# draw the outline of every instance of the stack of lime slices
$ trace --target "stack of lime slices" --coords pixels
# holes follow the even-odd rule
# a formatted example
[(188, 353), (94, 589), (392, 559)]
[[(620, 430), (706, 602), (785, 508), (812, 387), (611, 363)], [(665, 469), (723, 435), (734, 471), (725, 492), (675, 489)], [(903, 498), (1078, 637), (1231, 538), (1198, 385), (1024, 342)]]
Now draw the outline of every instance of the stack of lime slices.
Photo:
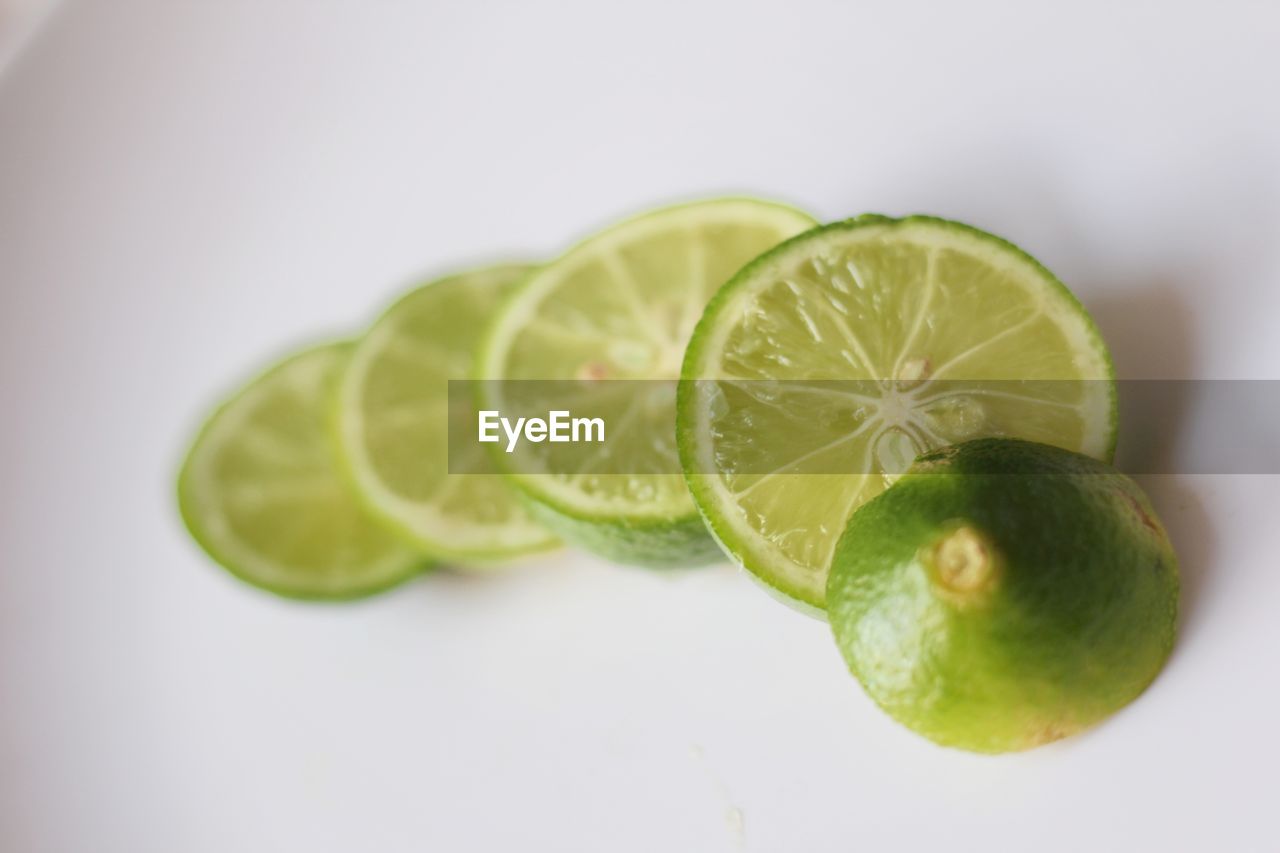
[(528, 265), (503, 265), (447, 277), (418, 288), (396, 303), (355, 344), (322, 348), (293, 357), (254, 382), (212, 418), (191, 451), (180, 475), (180, 504), (189, 529), (210, 555), (239, 577), (281, 595), (303, 598), (351, 598), (386, 589), (439, 559), (453, 566), (480, 565), (555, 546), (557, 539), (533, 521), (483, 458), (459, 460), (468, 473), (451, 472), (448, 456), (449, 380), (466, 380), (472, 371), (474, 343), (492, 313), (515, 283), (530, 272)]
[[(408, 576), (427, 560), (482, 565), (555, 546), (561, 538), (619, 562), (653, 566), (697, 565), (726, 553), (791, 601), (821, 610), (826, 570), (845, 518), (882, 490), (918, 452), (980, 435), (1013, 435), (1107, 458), (1115, 438), (1115, 403), (1109, 357), (1091, 321), (1069, 292), (1035, 261), (1007, 243), (966, 226), (924, 217), (896, 220), (870, 216), (821, 228), (794, 207), (730, 197), (661, 209), (623, 222), (586, 239), (552, 263), (483, 268), (433, 281), (401, 298), (351, 346), (323, 348), (289, 360), (254, 383), (210, 422), (182, 471), (182, 512), (197, 539), (233, 572), (284, 594), (323, 597), (364, 594)], [(510, 467), (503, 456), (462, 448), (450, 456), (450, 426), (467, 430), (475, 409), (450, 403), (450, 385), (474, 378), (483, 408), (503, 411), (511, 388), (528, 381), (586, 379), (623, 390), (607, 449), (609, 464), (580, 452), (575, 471), (540, 474)], [(998, 390), (944, 384), (962, 380), (1102, 380)], [(858, 393), (822, 386), (822, 380), (863, 380)], [(629, 380), (674, 380), (681, 377), (678, 422), (672, 384)], [(778, 466), (759, 469), (762, 442)], [(330, 537), (341, 534), (357, 539), (336, 549)]]
[(450, 429), (471, 429), (475, 408), (451, 397), (450, 388), (478, 373), (494, 379), (559, 378), (585, 369), (613, 378), (677, 378), (686, 340), (711, 294), (749, 259), (815, 223), (809, 216), (782, 205), (744, 199), (723, 199), (661, 210), (613, 227), (543, 267), (511, 264), (478, 269), (433, 281), (402, 297), (353, 344), (321, 348), (288, 359), (249, 386), (213, 416), (193, 447), (180, 474), (179, 501), (188, 528), (208, 553), (237, 576), (282, 595), (304, 598), (348, 598), (382, 590), (441, 560), (453, 567), (483, 566), (556, 546), (560, 536), (625, 562), (659, 565), (704, 563), (718, 555), (679, 476), (674, 439), (674, 395), (645, 402), (621, 443), (631, 442), (637, 458), (637, 473), (551, 482), (498, 475), (489, 455), (462, 448), (450, 455)]

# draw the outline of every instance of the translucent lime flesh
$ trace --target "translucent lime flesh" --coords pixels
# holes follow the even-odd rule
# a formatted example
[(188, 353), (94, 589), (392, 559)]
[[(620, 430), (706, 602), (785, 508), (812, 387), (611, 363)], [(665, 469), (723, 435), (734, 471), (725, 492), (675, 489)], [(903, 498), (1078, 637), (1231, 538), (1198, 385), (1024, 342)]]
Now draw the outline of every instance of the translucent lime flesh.
[[(694, 333), (683, 368), (682, 384), (679, 417), (681, 454), (691, 491), (723, 547), (765, 583), (795, 600), (821, 609), (830, 556), (851, 512), (884, 489), (923, 450), (983, 436), (1015, 436), (1109, 459), (1114, 443), (1115, 399), (1110, 358), (1090, 318), (1066, 288), (1034, 260), (1002, 240), (963, 225), (920, 216), (901, 220), (865, 217), (813, 230), (777, 248), (743, 270), (712, 301)], [(759, 457), (761, 442), (780, 464), (765, 471), (744, 462)], [(861, 380), (850, 387), (825, 385), (820, 380)]]
[(339, 476), (327, 432), (327, 406), (330, 387), (351, 349), (346, 345), (332, 345), (309, 350), (284, 361), (245, 388), (211, 417), (190, 451), (179, 478), (179, 507), (191, 533), (213, 558), (242, 579), (282, 595), (301, 598), (351, 598), (384, 589), (420, 571), (428, 562), (420, 555), (400, 545), (363, 512)]
[[(724, 199), (669, 208), (632, 219), (589, 239), (527, 279), (496, 321), (481, 359), (480, 378), (479, 390), (487, 409), (504, 410), (506, 392), (521, 380), (578, 380), (677, 379), (685, 345), (709, 297), (747, 261), (814, 223), (808, 216), (785, 206), (745, 199)], [(574, 471), (549, 474), (508, 471), (512, 479), (541, 509), (540, 515), (571, 540), (617, 560), (657, 565), (704, 561), (718, 553), (705, 534), (678, 470), (674, 430), (674, 394), (671, 385), (652, 383), (633, 387), (614, 403), (616, 416), (610, 418), (609, 465), (594, 466), (588, 455)]]
[(337, 443), (350, 483), (366, 508), (406, 541), (424, 552), (458, 562), (484, 562), (556, 546), (556, 538), (530, 517), (511, 488), (496, 473), (487, 457), (475, 449), (449, 456), (450, 417), (472, 430), (474, 413), (468, 404), (449, 405), (450, 380), (469, 380), (474, 368), (474, 353), (482, 330), (513, 285), (533, 269), (523, 265), (505, 265), (480, 269), (432, 282), (410, 293), (388, 310), (358, 342), (336, 391), (334, 421)]

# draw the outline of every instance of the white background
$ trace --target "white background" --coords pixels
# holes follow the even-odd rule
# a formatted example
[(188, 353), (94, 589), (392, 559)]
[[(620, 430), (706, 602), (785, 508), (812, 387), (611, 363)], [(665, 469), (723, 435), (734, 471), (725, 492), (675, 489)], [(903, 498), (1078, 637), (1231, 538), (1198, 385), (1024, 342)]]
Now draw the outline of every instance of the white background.
[[(171, 481), (192, 430), (217, 395), (293, 344), (357, 329), (417, 275), (502, 253), (549, 254), (610, 218), (662, 201), (734, 189), (789, 199), (828, 219), (864, 212), (930, 212), (969, 221), (1018, 241), (1067, 280), (1098, 317), (1124, 377), (1280, 378), (1280, 15), (1272, 3), (571, 2), (565, 3), (68, 0), (0, 76), (0, 850), (65, 852), (432, 851), (1262, 850), (1275, 848), (1276, 766), (1280, 758), (1280, 590), (1275, 513), (1280, 477), (1180, 477), (1146, 481), (1183, 557), (1185, 618), (1169, 667), (1140, 700), (1091, 733), (1026, 754), (994, 758), (941, 750), (880, 714), (846, 673), (824, 625), (781, 607), (728, 567), (662, 576), (561, 552), (485, 580), (436, 575), (364, 604), (330, 607), (286, 603), (237, 584), (196, 552), (176, 520)], [(1126, 422), (1124, 449), (1203, 442), (1194, 413)]]

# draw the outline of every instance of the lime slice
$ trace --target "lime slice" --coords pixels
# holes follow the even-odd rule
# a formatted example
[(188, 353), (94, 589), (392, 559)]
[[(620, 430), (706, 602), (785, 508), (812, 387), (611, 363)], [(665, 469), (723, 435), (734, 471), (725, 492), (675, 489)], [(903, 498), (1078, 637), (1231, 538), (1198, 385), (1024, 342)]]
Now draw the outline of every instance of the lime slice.
[(470, 380), (476, 343), (482, 329), (513, 284), (531, 272), (531, 266), (500, 265), (447, 277), (415, 289), (390, 308), (357, 343), (336, 390), (334, 421), (339, 456), (355, 492), (367, 510), (408, 543), (429, 554), (456, 562), (486, 562), (556, 546), (555, 537), (531, 519), (481, 450), (451, 459), (449, 455), (449, 418), (469, 419), (471, 410), (462, 404), (450, 407), (449, 380)]
[(359, 597), (388, 588), (425, 569), (428, 561), (391, 538), (359, 508), (336, 469), (327, 430), (327, 402), (333, 379), (350, 351), (349, 345), (328, 345), (302, 352), (273, 367), (215, 412), (198, 436), (180, 472), (178, 487), (179, 508), (192, 537), (220, 564), (245, 581), (283, 596), (307, 599), (339, 599)]
[[(810, 217), (787, 206), (747, 199), (721, 199), (662, 209), (619, 224), (587, 240), (527, 279), (496, 320), (481, 354), (478, 374), (481, 380), (478, 392), (486, 410), (509, 411), (507, 394), (523, 380), (673, 380), (669, 383), (632, 383), (632, 397), (620, 417), (609, 423), (609, 452), (614, 459), (594, 472), (589, 452), (580, 455), (578, 470), (537, 473), (506, 467), (511, 479), (530, 498), (538, 516), (567, 540), (617, 561), (650, 566), (694, 565), (720, 556), (696, 512), (680, 473), (674, 435), (674, 386), (687, 340), (709, 297), (746, 262), (786, 238), (814, 225)], [(619, 456), (631, 460), (624, 470), (615, 463)], [(612, 383), (619, 390), (629, 383)]]
[[(879, 493), (923, 450), (983, 436), (1021, 437), (1108, 460), (1113, 452), (1116, 422), (1114, 376), (1109, 354), (1090, 317), (1068, 290), (1034, 259), (999, 238), (958, 223), (920, 216), (899, 220), (866, 216), (814, 229), (774, 249), (743, 270), (717, 294), (694, 331), (683, 366), (678, 419), (681, 458), (694, 499), (724, 549), (768, 586), (791, 600), (820, 610), (833, 549), (852, 511)], [(815, 380), (857, 380), (854, 390)], [(775, 466), (759, 466), (762, 446)]]

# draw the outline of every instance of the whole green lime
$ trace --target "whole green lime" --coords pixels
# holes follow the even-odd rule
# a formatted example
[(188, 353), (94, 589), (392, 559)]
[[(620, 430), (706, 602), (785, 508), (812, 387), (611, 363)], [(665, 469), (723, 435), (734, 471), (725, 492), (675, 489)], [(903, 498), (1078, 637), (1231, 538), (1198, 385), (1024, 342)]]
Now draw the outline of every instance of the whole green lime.
[(846, 663), (874, 700), (896, 720), (939, 744), (980, 752), (1025, 750), (1072, 734), (1096, 723), (1136, 698), (1157, 676), (1175, 641), (1179, 580), (1175, 553), (1146, 496), (1131, 479), (1090, 457), (1045, 445), (1010, 439), (980, 439), (925, 454), (893, 486), (855, 512), (835, 550), (827, 590), (830, 623)]

